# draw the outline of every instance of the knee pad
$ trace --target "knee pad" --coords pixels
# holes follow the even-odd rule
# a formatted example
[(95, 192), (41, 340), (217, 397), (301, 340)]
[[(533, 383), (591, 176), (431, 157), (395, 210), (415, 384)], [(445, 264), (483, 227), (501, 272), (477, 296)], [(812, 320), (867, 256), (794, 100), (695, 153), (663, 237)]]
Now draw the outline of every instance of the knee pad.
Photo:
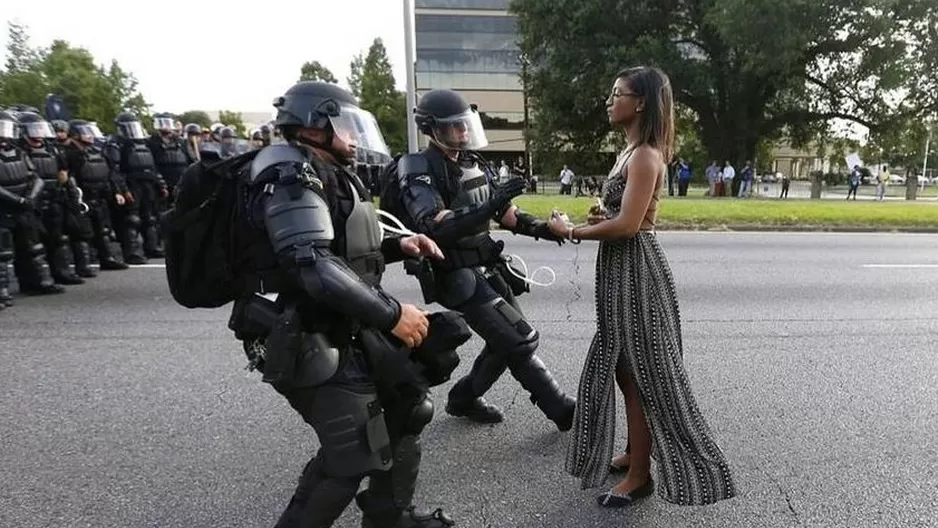
[(141, 225), (141, 219), (138, 215), (134, 214), (130, 214), (125, 217), (124, 221), (126, 226), (132, 228), (139, 228)]
[(43, 256), (45, 253), (45, 246), (40, 243), (38, 244), (34, 244), (28, 248), (28, 252), (31, 257)]
[(423, 430), (432, 420), (434, 413), (434, 406), (432, 400), (429, 395), (425, 395), (424, 398), (411, 408), (410, 413), (403, 426), (402, 435), (418, 436)]
[(498, 297), (490, 302), (496, 317), (501, 317), (507, 333), (504, 343), (492, 343), (492, 345), (506, 350), (507, 354), (513, 358), (530, 357), (536, 350), (539, 343), (539, 334), (525, 319), (519, 311), (502, 298)]
[(69, 235), (61, 234), (56, 241), (59, 245), (67, 245), (70, 243), (70, 239)]
[(375, 470), (386, 471), (392, 466), (392, 452), (383, 410), (375, 392), (359, 393), (340, 386), (327, 385), (317, 389), (306, 417), (315, 430), (319, 438), (324, 468), (328, 475), (338, 477), (347, 477), (364, 474)]

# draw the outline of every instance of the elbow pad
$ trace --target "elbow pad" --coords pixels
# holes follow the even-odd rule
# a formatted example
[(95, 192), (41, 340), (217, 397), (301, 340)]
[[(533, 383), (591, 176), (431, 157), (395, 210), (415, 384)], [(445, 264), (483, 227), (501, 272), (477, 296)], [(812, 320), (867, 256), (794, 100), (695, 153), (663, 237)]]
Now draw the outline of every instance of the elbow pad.
[(309, 249), (314, 260), (303, 265), (302, 254), (305, 248), (297, 248), (300, 265), (298, 269), (300, 281), (305, 291), (313, 298), (322, 301), (332, 308), (367, 325), (383, 331), (390, 331), (396, 324), (400, 316), (400, 305), (382, 292), (365, 284), (342, 260), (325, 250)]
[(420, 226), (428, 236), (439, 242), (445, 243), (450, 242), (488, 230), (493, 214), (491, 206), (487, 203), (455, 210), (438, 222), (433, 218), (425, 218)]

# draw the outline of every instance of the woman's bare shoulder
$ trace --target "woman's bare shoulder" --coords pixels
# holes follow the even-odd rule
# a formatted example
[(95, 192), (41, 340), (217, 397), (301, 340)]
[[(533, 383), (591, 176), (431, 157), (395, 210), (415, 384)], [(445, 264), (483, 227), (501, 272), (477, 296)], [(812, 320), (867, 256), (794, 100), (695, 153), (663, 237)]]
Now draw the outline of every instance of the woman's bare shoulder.
[(662, 153), (656, 148), (649, 145), (641, 145), (636, 148), (630, 157), (627, 164), (630, 173), (639, 172), (643, 173), (647, 172), (656, 176), (664, 162)]

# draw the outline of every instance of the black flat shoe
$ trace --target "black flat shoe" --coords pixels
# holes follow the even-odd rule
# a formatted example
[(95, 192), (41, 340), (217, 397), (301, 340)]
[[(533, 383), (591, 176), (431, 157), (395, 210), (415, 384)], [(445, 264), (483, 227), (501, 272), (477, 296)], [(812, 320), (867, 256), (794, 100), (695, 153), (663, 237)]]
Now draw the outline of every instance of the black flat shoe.
[(654, 490), (654, 483), (650, 476), (648, 481), (643, 485), (626, 495), (620, 495), (609, 491), (597, 497), (597, 503), (600, 507), (607, 508), (623, 508), (632, 506), (638, 500), (650, 496)]
[(626, 474), (629, 469), (629, 465), (619, 466), (614, 464), (609, 464), (609, 473), (618, 475), (619, 474)]

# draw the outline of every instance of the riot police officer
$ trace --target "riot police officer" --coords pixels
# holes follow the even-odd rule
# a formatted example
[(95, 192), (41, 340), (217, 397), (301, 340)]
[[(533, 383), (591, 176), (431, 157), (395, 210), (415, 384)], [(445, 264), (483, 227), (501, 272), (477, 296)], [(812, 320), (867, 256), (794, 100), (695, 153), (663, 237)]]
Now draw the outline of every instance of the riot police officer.
[[(255, 242), (244, 242), (252, 273), (267, 272), (260, 289), (236, 302), (231, 324), (250, 357), (257, 357), (250, 314), (267, 308), (279, 313), (272, 333), (266, 340), (265, 378), (316, 431), (321, 448), (304, 469), (294, 495), (276, 527), (330, 527), (354, 497), (363, 513), (363, 527), (432, 528), (454, 525), (440, 509), (430, 514), (417, 513), (412, 504), (420, 458), (420, 432), (432, 420), (433, 408), (426, 387), (388, 379), (378, 364), (407, 362), (406, 349), (420, 346), (429, 329), (425, 311), (397, 301), (379, 287), (386, 259), (401, 260), (403, 253), (439, 255), (437, 247), (426, 237), (381, 240), (376, 214), (367, 192), (353, 171), (355, 130), (350, 121), (359, 110), (352, 94), (334, 84), (302, 81), (276, 100), (277, 122), (287, 142), (262, 148), (241, 177), (248, 190), (239, 204), (245, 224), (236, 228)], [(271, 357), (285, 354), (286, 343), (304, 343), (302, 361), (288, 360), (289, 365), (298, 365), (296, 375), (285, 381), (273, 370)], [(261, 295), (274, 291), (279, 295), (274, 306)], [(356, 494), (365, 475), (370, 477), (368, 490)]]
[(227, 158), (235, 156), (239, 154), (238, 135), (234, 128), (229, 126), (224, 126), (219, 130), (218, 135), (221, 141), (221, 145), (220, 154), (222, 158)]
[(94, 246), (102, 270), (118, 270), (127, 269), (127, 265), (122, 262), (120, 247), (111, 222), (109, 204), (111, 200), (120, 205), (125, 204), (125, 198), (119, 191), (119, 183), (114, 181), (112, 172), (100, 149), (95, 146), (95, 133), (89, 122), (82, 120), (69, 121), (69, 140), (64, 150), (70, 177), (82, 191), (83, 201), (88, 207), (86, 215), (88, 226), (85, 235), (72, 244), (77, 269), (91, 260), (89, 247)]
[(270, 123), (261, 125), (259, 130), (261, 138), (262, 146), (267, 146), (271, 144), (273, 128), (274, 128)]
[(45, 183), (36, 176), (30, 159), (14, 143), (19, 136), (18, 123), (12, 113), (0, 111), (0, 308), (12, 306), (12, 297), (9, 290), (11, 281), (9, 266), (16, 256), (20, 292), (28, 294), (46, 294), (61, 293), (65, 290), (55, 283), (50, 275), (45, 255), (45, 249), (40, 239), (39, 222), (35, 212), (35, 204)]
[(202, 135), (202, 130), (199, 124), (194, 123), (190, 123), (184, 126), (185, 142), (185, 152), (188, 164), (191, 164), (200, 160), (199, 152)]
[(64, 146), (68, 138), (68, 123), (63, 120), (54, 120), (50, 122), (55, 133), (57, 146)]
[(42, 240), (46, 250), (52, 277), (60, 284), (72, 285), (83, 284), (84, 280), (76, 275), (71, 269), (73, 255), (70, 244), (70, 235), (77, 235), (74, 228), (67, 221), (68, 209), (77, 207), (74, 198), (70, 198), (68, 190), (68, 169), (64, 158), (55, 147), (47, 142), (55, 141), (55, 134), (48, 122), (39, 115), (31, 112), (21, 112), (18, 116), (21, 130), (22, 146), (35, 168), (37, 176), (44, 181), (44, 187), (37, 204), (43, 230)]
[(494, 220), (516, 233), (557, 241), (545, 223), (522, 211), (510, 202), (523, 191), (523, 180), (517, 179), (498, 186), (494, 184), (494, 172), (476, 151), (488, 144), (478, 112), (457, 93), (447, 90), (435, 90), (424, 95), (419, 102), (415, 117), (419, 130), (429, 137), (430, 146), (421, 152), (402, 157), (397, 164), (401, 199), (415, 229), (433, 238), (444, 252), (445, 260), (434, 262), (432, 279), (420, 281), (422, 285), (435, 282), (437, 291), (430, 293), (441, 305), (463, 313), (471, 327), (486, 343), (468, 375), (457, 382), (450, 391), (446, 409), (448, 413), (484, 423), (497, 423), (504, 419), (499, 409), (481, 398), (507, 368), (531, 396), (531, 400), (563, 431), (571, 428), (575, 400), (565, 395), (535, 352), (538, 346), (538, 333), (525, 319), (515, 297), (527, 290), (527, 284), (511, 273), (501, 254), (504, 245), (490, 237), (490, 222)]
[(166, 113), (159, 113), (154, 115), (153, 120), (154, 131), (147, 143), (153, 156), (156, 171), (161, 175), (165, 182), (168, 193), (168, 198), (171, 202), (173, 195), (173, 191), (182, 173), (191, 163), (186, 152), (186, 145), (183, 140), (175, 135), (174, 128), (174, 120), (172, 114)]
[(121, 243), (125, 262), (132, 265), (146, 263), (148, 258), (161, 258), (163, 254), (157, 228), (161, 200), (168, 196), (167, 185), (156, 168), (153, 156), (145, 141), (147, 136), (137, 116), (130, 112), (123, 112), (116, 117), (117, 134), (108, 141), (104, 153), (116, 175), (122, 193), (128, 202), (117, 209), (118, 237)]

